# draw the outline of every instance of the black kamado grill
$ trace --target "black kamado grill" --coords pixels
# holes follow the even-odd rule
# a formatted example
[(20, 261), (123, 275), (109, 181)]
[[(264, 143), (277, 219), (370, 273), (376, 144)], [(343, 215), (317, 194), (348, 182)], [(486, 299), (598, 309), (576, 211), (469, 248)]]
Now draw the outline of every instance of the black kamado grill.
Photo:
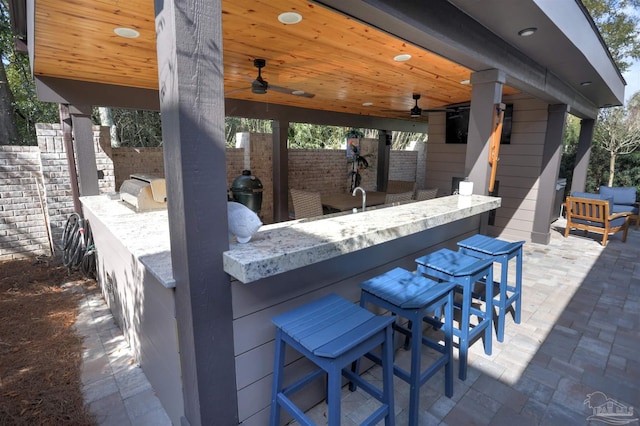
[(241, 175), (234, 179), (231, 188), (232, 197), (233, 201), (239, 202), (247, 207), (258, 215), (261, 209), (263, 186), (260, 180), (256, 177), (252, 175), (250, 170), (243, 170)]

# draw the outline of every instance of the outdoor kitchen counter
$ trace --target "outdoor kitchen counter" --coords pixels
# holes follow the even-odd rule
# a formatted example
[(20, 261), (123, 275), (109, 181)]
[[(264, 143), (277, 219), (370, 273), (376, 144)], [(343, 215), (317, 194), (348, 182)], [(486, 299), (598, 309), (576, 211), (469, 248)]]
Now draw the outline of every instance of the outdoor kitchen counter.
[(224, 270), (244, 284), (343, 255), (452, 222), (480, 214), (500, 207), (501, 198), (477, 195), (465, 196), (453, 195), (424, 201), (414, 202), (388, 208), (380, 208), (354, 214), (346, 214), (310, 220), (304, 219), (263, 226), (248, 243), (243, 244), (231, 242), (229, 251), (224, 252), (223, 257)]
[(154, 275), (165, 288), (175, 288), (175, 281), (173, 277), (170, 250), (170, 241), (167, 210), (161, 210), (137, 213), (117, 199), (106, 195), (93, 196), (81, 197), (81, 201), (85, 212), (85, 217), (89, 216), (89, 224), (92, 225), (92, 216), (99, 220), (120, 243)]

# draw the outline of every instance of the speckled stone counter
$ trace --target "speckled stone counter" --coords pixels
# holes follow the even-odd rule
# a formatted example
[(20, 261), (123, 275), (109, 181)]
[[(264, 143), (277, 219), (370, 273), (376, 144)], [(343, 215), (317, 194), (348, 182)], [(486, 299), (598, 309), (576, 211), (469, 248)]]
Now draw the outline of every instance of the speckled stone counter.
[(165, 288), (175, 288), (175, 281), (173, 277), (171, 260), (169, 231), (167, 210), (162, 210), (136, 213), (117, 199), (113, 199), (106, 195), (81, 197), (83, 209), (87, 210), (102, 222), (119, 241), (124, 245), (127, 250), (145, 266), (150, 273), (156, 277)]
[(500, 207), (501, 202), (500, 198), (479, 195), (465, 196), (454, 195), (392, 207), (313, 220), (299, 220), (264, 226), (255, 234), (249, 243), (241, 244), (234, 242), (230, 243), (230, 250), (224, 253), (224, 268), (227, 273), (244, 283), (248, 283), (261, 279), (359, 250), (492, 210)]

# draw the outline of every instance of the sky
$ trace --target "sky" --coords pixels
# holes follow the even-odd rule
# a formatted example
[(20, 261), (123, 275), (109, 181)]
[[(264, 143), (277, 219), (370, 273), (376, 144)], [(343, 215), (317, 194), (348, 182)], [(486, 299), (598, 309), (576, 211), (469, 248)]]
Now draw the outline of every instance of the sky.
[(625, 105), (631, 97), (640, 90), (640, 61), (636, 61), (628, 71), (623, 74), (623, 78), (624, 78), (627, 84), (625, 87)]

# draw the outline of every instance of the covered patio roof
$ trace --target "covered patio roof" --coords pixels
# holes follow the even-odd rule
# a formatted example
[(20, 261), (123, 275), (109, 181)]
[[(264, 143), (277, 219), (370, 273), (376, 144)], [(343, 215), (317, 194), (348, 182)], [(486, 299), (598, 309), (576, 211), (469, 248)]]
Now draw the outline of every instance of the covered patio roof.
[[(471, 96), (470, 73), (493, 68), (503, 69), (508, 74), (504, 94), (524, 91), (553, 103), (567, 103), (577, 116), (594, 118), (598, 108), (622, 104), (625, 83), (580, 1), (555, 2), (490, 0), (482, 2), (452, 1), (432, 1), (417, 5), (412, 2), (383, 0), (360, 2), (288, 0), (223, 0), (222, 5), (224, 80), (227, 115), (263, 115), (260, 110), (274, 104), (313, 110), (420, 122), (428, 117), (410, 118), (409, 111), (415, 104), (412, 94), (420, 94), (419, 106), (424, 109), (435, 109), (469, 102)], [(27, 44), (40, 99), (61, 103), (159, 109), (156, 28), (153, 3), (147, 0), (113, 1), (51, 1), (13, 0), (11, 9), (16, 33)], [(262, 75), (270, 84), (314, 95), (309, 97), (269, 89), (266, 94), (254, 94), (250, 89), (257, 72), (253, 62), (257, 57), (267, 60)], [(299, 24), (284, 24), (277, 19), (282, 12), (296, 12), (303, 18)], [(130, 28), (140, 33), (138, 38), (124, 38), (113, 32), (117, 28)], [(536, 27), (536, 32), (528, 37), (519, 36), (518, 31)], [(406, 62), (395, 61), (394, 56), (412, 55)], [(264, 106), (260, 108), (250, 105), (257, 102)]]

